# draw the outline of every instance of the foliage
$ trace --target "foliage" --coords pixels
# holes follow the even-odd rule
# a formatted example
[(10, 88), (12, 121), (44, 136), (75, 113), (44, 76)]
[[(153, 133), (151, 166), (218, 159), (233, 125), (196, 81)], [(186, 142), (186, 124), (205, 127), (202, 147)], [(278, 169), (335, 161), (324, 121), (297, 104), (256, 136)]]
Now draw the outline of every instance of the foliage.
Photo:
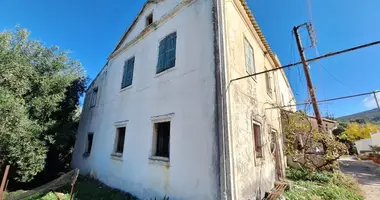
[[(137, 198), (132, 195), (109, 187), (93, 179), (87, 177), (79, 176), (77, 181), (75, 185), (74, 194), (74, 200), (101, 200), (105, 199), (120, 200), (136, 200)], [(61, 188), (56, 191), (45, 194), (34, 196), (26, 200), (50, 200), (69, 199), (70, 193), (71, 185), (68, 185), (62, 188)], [(19, 194), (25, 191), (16, 191), (7, 194), (8, 198)], [(162, 198), (153, 198), (156, 200), (169, 200), (169, 197), (166, 196)]]
[(371, 137), (371, 133), (374, 133), (380, 130), (380, 125), (376, 125), (371, 123), (368, 123), (360, 124), (356, 122), (352, 122), (348, 124), (346, 129), (341, 133), (339, 137), (341, 140), (345, 140), (353, 142), (359, 140), (369, 138)]
[(324, 184), (320, 184), (315, 182), (307, 181), (297, 181), (293, 183), (293, 188), (290, 190), (285, 192), (285, 196), (287, 199), (298, 200), (340, 200), (344, 199), (345, 200), (364, 200), (363, 196), (362, 196), (354, 191), (349, 190), (338, 186), (332, 183)]
[(330, 181), (331, 177), (331, 173), (324, 173), (317, 171), (318, 172), (313, 172), (306, 169), (302, 169), (288, 168), (286, 171), (286, 177), (289, 179), (294, 180), (313, 181), (319, 182), (322, 183), (326, 183)]
[[(317, 177), (325, 177), (321, 179), (319, 178), (314, 178), (314, 180), (308, 179), (310, 173), (306, 170), (298, 170), (290, 168), (287, 171), (287, 177), (293, 181), (291, 189), (292, 190), (286, 191), (285, 195), (287, 199), (302, 200), (338, 200), (342, 199), (349, 200), (363, 200), (361, 193), (360, 187), (356, 180), (351, 177), (352, 176), (344, 175), (341, 171), (336, 171), (332, 173), (328, 172), (317, 172), (313, 174), (318, 174)], [(288, 172), (289, 170), (292, 172)], [(289, 174), (292, 176), (288, 176)], [(307, 176), (300, 176), (305, 175)]]
[(293, 161), (299, 164), (304, 168), (311, 170), (311, 171), (323, 169), (332, 169), (336, 168), (336, 161), (339, 157), (347, 152), (347, 147), (342, 143), (329, 136), (329, 134), (317, 131), (313, 129), (308, 117), (305, 113), (301, 112), (295, 113), (289, 113), (285, 115), (285, 122), (283, 127), (283, 131), (286, 137), (286, 150), (287, 154), (291, 157)]
[(0, 153), (0, 172), (6, 163), (12, 165), (11, 178), (24, 182), (29, 181), (48, 166), (60, 166), (54, 170), (60, 170), (67, 166), (68, 160), (74, 141), (78, 118), (79, 104), (79, 98), (84, 91), (86, 79), (81, 64), (69, 58), (68, 53), (60, 51), (57, 46), (45, 47), (39, 41), (30, 39), (28, 30), (17, 28), (0, 32)]

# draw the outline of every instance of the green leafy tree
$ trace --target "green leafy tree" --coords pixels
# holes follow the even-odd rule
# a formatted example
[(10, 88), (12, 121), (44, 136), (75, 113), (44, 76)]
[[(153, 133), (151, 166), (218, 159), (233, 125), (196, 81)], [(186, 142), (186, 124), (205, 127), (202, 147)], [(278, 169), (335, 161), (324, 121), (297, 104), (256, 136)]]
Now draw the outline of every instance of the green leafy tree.
[(86, 80), (83, 68), (80, 63), (70, 58), (67, 52), (59, 51), (58, 46), (46, 47), (37, 40), (29, 39), (29, 31), (16, 27), (16, 29), (0, 32), (0, 172), (6, 163), (11, 165), (15, 172), (15, 177), (18, 181), (27, 182), (49, 166), (59, 166), (58, 171), (68, 166), (70, 155), (75, 139), (75, 133), (78, 121), (79, 105), (79, 97), (84, 93)]

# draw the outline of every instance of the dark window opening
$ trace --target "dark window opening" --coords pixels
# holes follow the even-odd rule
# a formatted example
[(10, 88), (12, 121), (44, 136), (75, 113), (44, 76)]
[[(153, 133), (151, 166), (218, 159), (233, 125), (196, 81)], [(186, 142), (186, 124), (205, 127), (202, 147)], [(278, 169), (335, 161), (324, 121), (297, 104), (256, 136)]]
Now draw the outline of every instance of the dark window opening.
[(149, 14), (146, 18), (146, 26), (148, 26), (152, 24), (153, 22), (153, 13)]
[(93, 139), (93, 133), (89, 133), (87, 136), (87, 142), (86, 149), (85, 153), (88, 154), (90, 154), (92, 149)]
[(261, 129), (260, 125), (259, 125), (255, 123), (253, 123), (254, 142), (256, 156), (257, 158), (261, 158), (263, 157), (262, 152), (261, 134)]
[(156, 151), (154, 155), (154, 156), (161, 157), (169, 158), (170, 154), (169, 150), (170, 148), (170, 122), (163, 122), (159, 123), (155, 123), (156, 141)]
[(117, 133), (116, 144), (115, 153), (119, 154), (123, 154), (124, 146), (125, 137), (126, 127), (119, 127), (121, 128), (117, 128)]
[(97, 86), (96, 88), (93, 89), (91, 96), (90, 103), (90, 107), (95, 107), (96, 105), (98, 90)]

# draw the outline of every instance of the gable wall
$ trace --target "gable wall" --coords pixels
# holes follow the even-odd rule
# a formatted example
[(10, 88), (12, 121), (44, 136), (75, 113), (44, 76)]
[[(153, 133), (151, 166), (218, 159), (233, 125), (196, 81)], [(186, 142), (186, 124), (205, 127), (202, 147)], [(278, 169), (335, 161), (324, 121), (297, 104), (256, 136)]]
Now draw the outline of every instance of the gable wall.
[(121, 47), (122, 47), (139, 35), (146, 27), (146, 18), (149, 14), (153, 12), (153, 22), (155, 22), (168, 13), (180, 3), (184, 0), (167, 0), (159, 3), (149, 3), (144, 10), (140, 16), (137, 20), (137, 22), (127, 36), (125, 40), (122, 44)]

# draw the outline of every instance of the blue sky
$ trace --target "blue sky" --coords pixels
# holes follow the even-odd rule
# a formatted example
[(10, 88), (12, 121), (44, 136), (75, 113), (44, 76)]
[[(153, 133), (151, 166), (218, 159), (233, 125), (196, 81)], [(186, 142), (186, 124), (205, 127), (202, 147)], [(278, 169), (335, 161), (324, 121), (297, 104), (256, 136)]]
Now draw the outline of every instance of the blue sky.
[[(57, 45), (66, 50), (71, 50), (73, 57), (81, 61), (90, 77), (94, 78), (105, 63), (108, 56), (124, 32), (132, 22), (146, 0), (114, 0), (110, 1), (88, 0), (69, 0), (53, 1), (39, 0), (30, 1), (22, 0), (2, 0), (0, 4), (0, 29), (11, 29), (17, 24), (32, 31), (32, 38), (41, 40), (45, 45)], [(318, 48), (320, 54), (343, 49), (377, 40), (380, 40), (380, 1), (376, 0), (355, 1), (339, 0), (310, 0), (313, 20), (318, 40)], [(319, 61), (311, 64), (311, 72), (318, 99), (323, 99), (371, 91), (380, 89), (379, 75), (380, 71), (380, 46), (376, 46)], [(276, 0), (248, 0), (249, 5), (253, 12), (273, 51), (277, 53), (283, 65), (300, 60), (294, 39), (291, 35), (292, 27), (310, 20), (308, 0), (294, 0), (290, 1)], [(333, 102), (321, 105), (322, 114), (328, 113), (339, 116), (365, 110), (375, 106), (373, 97), (363, 97)], [(301, 66), (286, 71), (299, 104), (307, 99), (306, 83)], [(307, 57), (313, 57), (317, 54), (314, 49), (307, 49)], [(307, 37), (303, 37), (304, 43), (308, 43)], [(312, 110), (309, 105), (306, 110)]]

